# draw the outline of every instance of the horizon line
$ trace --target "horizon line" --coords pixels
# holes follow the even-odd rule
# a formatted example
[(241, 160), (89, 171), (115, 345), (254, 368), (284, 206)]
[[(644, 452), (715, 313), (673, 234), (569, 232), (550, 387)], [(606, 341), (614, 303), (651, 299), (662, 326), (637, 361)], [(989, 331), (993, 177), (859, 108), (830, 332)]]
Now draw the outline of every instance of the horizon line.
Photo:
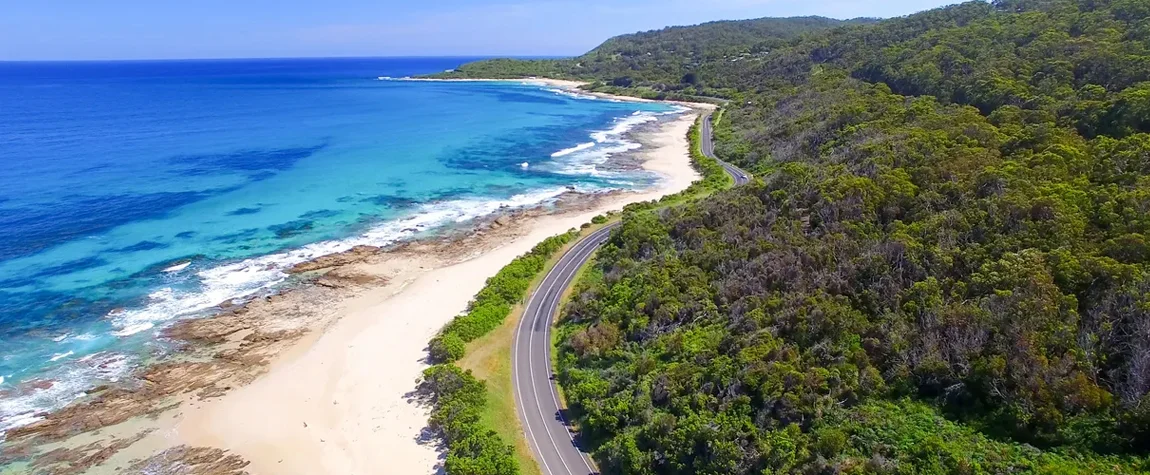
[(398, 55), (376, 56), (285, 56), (251, 57), (183, 58), (151, 58), (107, 59), (16, 59), (10, 60), (0, 59), (0, 64), (7, 63), (92, 63), (129, 62), (182, 62), (205, 61), (249, 61), (294, 60), (383, 59), (560, 59), (577, 57), (574, 55), (498, 55), (466, 54), (451, 54), (449, 55)]

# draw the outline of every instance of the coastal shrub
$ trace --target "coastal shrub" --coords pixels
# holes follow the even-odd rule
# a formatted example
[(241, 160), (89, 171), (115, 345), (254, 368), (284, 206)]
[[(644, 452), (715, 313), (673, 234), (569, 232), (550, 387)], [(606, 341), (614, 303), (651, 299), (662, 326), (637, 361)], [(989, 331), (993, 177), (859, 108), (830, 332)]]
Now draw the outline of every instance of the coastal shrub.
[(480, 306), (494, 302), (515, 304), (521, 300), (535, 275), (544, 267), (547, 257), (533, 254), (529, 254), (515, 259), (512, 263), (502, 269), (494, 276), (488, 279), (486, 286), (482, 289), (476, 297), (474, 305)]
[(618, 77), (612, 80), (611, 85), (619, 87), (629, 87), (634, 83), (633, 79), (629, 77), (624, 76), (622, 77)]
[[(1150, 464), (1130, 457), (1110, 456), (1039, 450), (1032, 447), (994, 440), (968, 427), (945, 419), (939, 411), (926, 404), (903, 400), (894, 402), (876, 401), (845, 411), (831, 411), (813, 432), (817, 447), (826, 452), (829, 459), (837, 458), (840, 465), (864, 467), (875, 462), (872, 454), (882, 453), (887, 465), (902, 459), (921, 470), (917, 473), (1040, 473), (1049, 474), (1072, 473), (1146, 473)], [(859, 470), (849, 473), (864, 473)]]
[(550, 237), (542, 241), (533, 248), (529, 255), (539, 256), (544, 258), (544, 260), (549, 259), (556, 252), (576, 238), (579, 234), (577, 231), (571, 230), (566, 233)]
[(606, 216), (602, 215), (598, 215), (594, 217), (593, 217), (591, 221), (591, 223), (596, 225), (606, 223), (608, 219)]
[(1145, 409), (1150, 406), (1150, 265), (1146, 248), (1150, 142), (1144, 134), (1087, 139), (1055, 115), (1008, 104), (985, 116), (976, 106), (903, 95), (825, 65), (807, 82), (789, 89), (753, 90), (754, 100), (732, 101), (722, 125), (743, 154), (724, 156), (764, 177), (748, 186), (624, 219), (586, 274), (603, 277), (581, 283), (560, 319), (556, 371), (575, 421), (604, 473), (805, 473), (981, 474), (986, 473), (1149, 473), (1150, 438)]
[(486, 334), (500, 325), (511, 310), (511, 305), (500, 301), (488, 301), (474, 307), (467, 313), (453, 320), (443, 331), (443, 335), (451, 335), (465, 342), (470, 342)]
[(465, 343), (456, 332), (446, 332), (439, 335), (432, 340), (429, 345), (429, 351), (433, 361), (446, 362), (453, 362), (458, 360), (464, 355), (465, 349)]
[(431, 367), (424, 371), (419, 390), (432, 401), (434, 407), (429, 422), (430, 427), (440, 434), (448, 448), (444, 469), (448, 475), (517, 475), (519, 471), (518, 463), (514, 456), (514, 447), (503, 442), (495, 432), (482, 426), (480, 422), (480, 414), (486, 402), (486, 384), (474, 377), (470, 371), (465, 371), (452, 364), (439, 364)]

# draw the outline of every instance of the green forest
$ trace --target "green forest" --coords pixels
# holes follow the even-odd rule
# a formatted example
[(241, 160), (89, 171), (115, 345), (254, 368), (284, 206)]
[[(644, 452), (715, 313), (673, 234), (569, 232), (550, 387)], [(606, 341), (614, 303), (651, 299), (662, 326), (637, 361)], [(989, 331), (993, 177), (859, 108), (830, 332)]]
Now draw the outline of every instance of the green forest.
[(843, 21), (820, 17), (799, 17), (795, 18), (766, 18), (754, 20), (713, 22), (689, 27), (673, 27), (611, 38), (585, 55), (570, 59), (525, 61), (498, 59), (466, 64), (454, 71), (436, 76), (463, 78), (518, 78), (529, 76), (581, 79), (602, 79), (608, 84), (619, 86), (659, 85), (660, 90), (677, 89), (684, 78), (691, 80), (702, 65), (726, 61), (737, 62), (750, 57), (762, 55), (808, 32), (824, 30), (847, 24), (860, 24), (874, 21), (864, 19)]
[(971, 2), (885, 21), (803, 19), (721, 23), (614, 38), (586, 56), (569, 60), (485, 62), (462, 67), (452, 76), (548, 76), (587, 79), (596, 88), (655, 97), (710, 96), (728, 100), (716, 132), (718, 155), (756, 174), (756, 183), (669, 208), (630, 211), (579, 284), (559, 323), (558, 377), (584, 439), (604, 474), (808, 474), (1150, 473), (1150, 77), (1150, 2), (1143, 0), (1005, 0)]

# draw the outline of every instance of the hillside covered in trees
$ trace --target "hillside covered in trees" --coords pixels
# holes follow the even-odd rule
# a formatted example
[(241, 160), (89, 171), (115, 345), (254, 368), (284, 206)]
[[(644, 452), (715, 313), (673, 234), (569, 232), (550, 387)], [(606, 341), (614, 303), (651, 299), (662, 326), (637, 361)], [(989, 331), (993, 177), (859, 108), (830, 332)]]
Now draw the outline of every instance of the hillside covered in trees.
[(874, 22), (863, 19), (844, 21), (820, 17), (796, 17), (792, 18), (767, 18), (739, 21), (721, 21), (686, 27), (672, 27), (611, 38), (595, 49), (577, 58), (553, 60), (527, 60), (495, 59), (466, 64), (454, 71), (437, 75), (441, 77), (469, 78), (519, 78), (531, 76), (596, 80), (619, 86), (656, 86), (665, 89), (698, 82), (697, 71), (706, 65), (728, 62), (733, 63), (764, 55), (805, 33), (825, 30), (847, 24)]
[[(740, 61), (716, 57), (692, 66), (693, 81), (659, 84), (675, 72), (637, 63), (625, 82), (614, 68), (588, 77), (644, 93), (686, 90), (731, 99), (717, 127), (719, 155), (760, 176), (757, 183), (661, 212), (631, 211), (586, 275), (560, 318), (559, 378), (583, 436), (606, 474), (929, 473), (1150, 473), (1150, 115), (1150, 3), (1143, 0), (1005, 0), (992, 3), (972, 2), (891, 20), (801, 34)], [(555, 63), (513, 63), (523, 71)]]

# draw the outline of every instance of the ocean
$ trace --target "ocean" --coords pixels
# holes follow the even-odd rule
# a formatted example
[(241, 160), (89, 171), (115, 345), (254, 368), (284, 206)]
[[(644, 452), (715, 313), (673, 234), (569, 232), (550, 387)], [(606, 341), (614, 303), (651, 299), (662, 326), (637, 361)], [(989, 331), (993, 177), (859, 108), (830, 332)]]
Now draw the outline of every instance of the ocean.
[(633, 127), (676, 112), (668, 105), (601, 100), (539, 86), (499, 82), (416, 82), (385, 79), (447, 70), (474, 58), (335, 59), (22, 63), (0, 63), (0, 342), (0, 432), (38, 419), (37, 413), (66, 405), (94, 385), (123, 380), (139, 364), (168, 351), (158, 332), (174, 321), (206, 315), (220, 302), (265, 293), (286, 280), (286, 267), (361, 244), (382, 245), (433, 233), (508, 206), (530, 206), (548, 202), (572, 186), (581, 191), (649, 188), (658, 177), (610, 166), (609, 158), (640, 147), (626, 137)]

